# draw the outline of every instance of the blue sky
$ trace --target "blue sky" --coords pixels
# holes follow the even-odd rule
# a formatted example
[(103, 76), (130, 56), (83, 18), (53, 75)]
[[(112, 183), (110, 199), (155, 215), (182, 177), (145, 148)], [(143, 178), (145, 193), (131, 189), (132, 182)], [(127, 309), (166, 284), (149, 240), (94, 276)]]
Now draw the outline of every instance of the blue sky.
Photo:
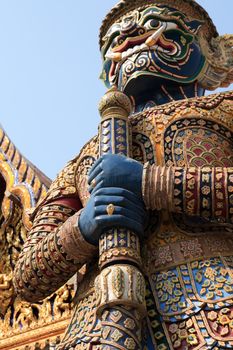
[[(101, 68), (101, 61), (98, 49), (98, 30), (105, 14), (115, 4), (117, 0), (93, 0), (89, 1), (71, 0), (0, 0), (0, 122), (12, 140), (25, 156), (29, 159), (49, 177), (54, 178), (67, 161), (76, 155), (80, 149), (97, 131), (99, 119), (97, 103), (106, 90), (98, 78)], [(232, 17), (233, 9), (233, 0), (199, 0), (200, 4), (205, 7), (216, 24), (220, 34), (233, 33)]]

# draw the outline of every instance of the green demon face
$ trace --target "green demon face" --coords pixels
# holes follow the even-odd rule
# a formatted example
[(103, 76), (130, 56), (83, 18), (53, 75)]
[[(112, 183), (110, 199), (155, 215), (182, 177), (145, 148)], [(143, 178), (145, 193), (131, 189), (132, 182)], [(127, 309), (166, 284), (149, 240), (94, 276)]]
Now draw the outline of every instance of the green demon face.
[(114, 23), (109, 29), (104, 39), (104, 44), (102, 48), (103, 64), (103, 71), (101, 77), (108, 88), (112, 85), (117, 85), (119, 89), (131, 94), (132, 90), (136, 90), (140, 94), (140, 86), (145, 85), (145, 79), (153, 87), (160, 82), (166, 80), (174, 81), (180, 83), (189, 83), (195, 81), (202, 70), (205, 63), (205, 59), (201, 52), (197, 38), (198, 31), (202, 24), (199, 20), (188, 20), (185, 15), (175, 9), (162, 6), (151, 6), (140, 10), (136, 10), (123, 17), (119, 22)]

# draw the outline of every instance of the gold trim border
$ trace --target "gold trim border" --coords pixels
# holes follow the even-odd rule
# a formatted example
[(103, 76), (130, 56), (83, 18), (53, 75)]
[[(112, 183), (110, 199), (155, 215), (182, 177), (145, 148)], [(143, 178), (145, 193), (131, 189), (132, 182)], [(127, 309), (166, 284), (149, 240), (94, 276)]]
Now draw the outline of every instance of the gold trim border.
[(61, 321), (57, 321), (44, 326), (32, 329), (25, 330), (24, 332), (15, 335), (11, 334), (7, 334), (7, 338), (0, 340), (0, 350), (23, 350), (27, 346), (31, 346), (34, 344), (49, 340), (50, 342), (53, 338), (63, 334), (68, 326), (70, 318)]

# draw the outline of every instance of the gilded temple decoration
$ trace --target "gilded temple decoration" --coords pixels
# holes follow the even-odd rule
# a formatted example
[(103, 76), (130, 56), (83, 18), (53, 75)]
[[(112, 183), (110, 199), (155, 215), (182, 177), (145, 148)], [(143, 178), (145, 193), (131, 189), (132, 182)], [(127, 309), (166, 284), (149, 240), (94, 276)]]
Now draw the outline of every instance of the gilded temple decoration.
[(0, 267), (0, 350), (8, 350), (18, 349), (23, 350), (29, 347), (34, 350), (38, 348), (43, 349), (58, 343), (66, 327), (71, 314), (72, 302), (74, 295), (74, 286), (72, 283), (65, 285), (52, 296), (41, 302), (31, 304), (16, 296), (12, 281), (13, 269), (17, 260), (23, 244), (32, 225), (30, 217), (38, 201), (42, 201), (46, 194), (50, 185), (51, 181), (32, 164), (23, 157), (5, 133), (3, 129), (0, 129), (0, 188), (1, 208), (0, 247), (0, 254), (1, 258)]

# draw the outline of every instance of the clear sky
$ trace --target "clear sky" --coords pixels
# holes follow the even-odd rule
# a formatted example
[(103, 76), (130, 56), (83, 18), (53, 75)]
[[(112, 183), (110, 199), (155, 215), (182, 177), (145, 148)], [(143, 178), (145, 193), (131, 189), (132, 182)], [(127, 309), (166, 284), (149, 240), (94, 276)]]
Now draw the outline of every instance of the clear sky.
[[(101, 66), (101, 61), (98, 49), (98, 30), (105, 14), (118, 1), (114, 0), (93, 0), (87, 1), (71, 0), (0, 0), (0, 122), (12, 140), (25, 156), (29, 159), (49, 177), (54, 178), (65, 163), (77, 154), (82, 146), (97, 132), (99, 119), (97, 104), (106, 89), (98, 79)], [(216, 24), (220, 34), (233, 33), (232, 17), (233, 9), (233, 0), (199, 0), (200, 4), (205, 7)]]

